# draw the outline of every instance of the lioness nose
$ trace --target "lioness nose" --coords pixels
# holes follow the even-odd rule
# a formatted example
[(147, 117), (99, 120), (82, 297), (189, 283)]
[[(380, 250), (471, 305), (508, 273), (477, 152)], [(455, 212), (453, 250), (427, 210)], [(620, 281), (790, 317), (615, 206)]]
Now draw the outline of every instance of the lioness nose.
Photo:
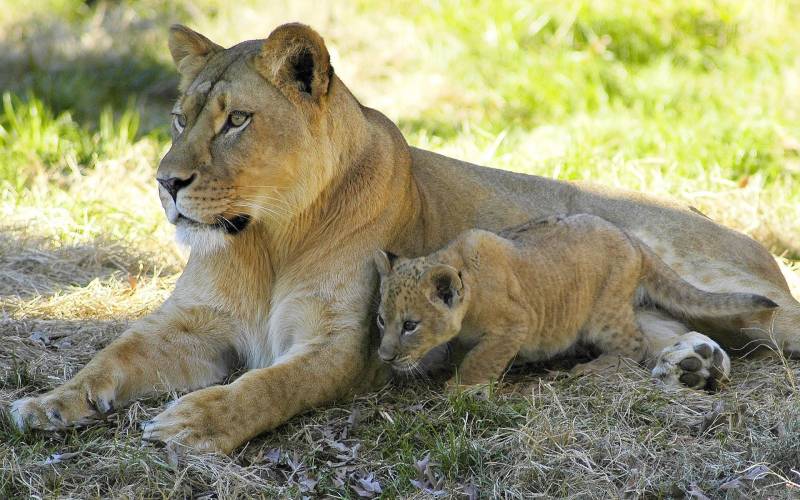
[(177, 177), (163, 178), (157, 178), (157, 182), (169, 193), (175, 203), (179, 191), (192, 183), (197, 175), (192, 174), (188, 179), (182, 179)]

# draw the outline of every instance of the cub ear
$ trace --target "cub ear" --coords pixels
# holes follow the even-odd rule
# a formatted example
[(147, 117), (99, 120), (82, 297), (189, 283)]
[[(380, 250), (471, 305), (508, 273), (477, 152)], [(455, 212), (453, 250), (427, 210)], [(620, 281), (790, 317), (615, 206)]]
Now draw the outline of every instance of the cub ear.
[(394, 265), (398, 258), (398, 256), (390, 252), (385, 252), (381, 250), (377, 250), (374, 255), (373, 258), (375, 264), (381, 277), (384, 277), (390, 274)]
[(454, 307), (460, 299), (463, 291), (463, 283), (461, 277), (461, 273), (454, 268), (448, 265), (441, 264), (433, 267), (426, 272), (426, 278), (431, 289), (429, 296), (432, 301), (440, 301), (450, 308)]
[(176, 24), (170, 27), (168, 46), (174, 62), (182, 78), (181, 87), (182, 91), (198, 74), (212, 55), (223, 50), (223, 47), (213, 42), (204, 36), (182, 25)]
[(316, 101), (328, 92), (328, 88), (333, 72), (328, 51), (321, 36), (308, 26), (298, 23), (291, 23), (280, 26), (274, 30), (263, 44), (260, 53), (255, 62), (260, 73), (272, 83), (291, 100), (296, 102), (310, 99)]

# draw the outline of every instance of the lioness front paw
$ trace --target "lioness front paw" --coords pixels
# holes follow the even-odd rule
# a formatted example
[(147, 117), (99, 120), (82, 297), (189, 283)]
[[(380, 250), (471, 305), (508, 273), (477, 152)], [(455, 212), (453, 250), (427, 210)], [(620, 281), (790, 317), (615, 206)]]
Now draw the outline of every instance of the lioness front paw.
[(718, 344), (706, 336), (697, 332), (688, 332), (680, 337), (677, 343), (662, 350), (652, 371), (652, 375), (670, 385), (684, 385), (691, 388), (715, 390), (720, 382), (726, 380), (730, 374), (730, 358)]
[(229, 403), (229, 389), (225, 386), (213, 386), (186, 395), (173, 402), (161, 413), (151, 420), (142, 424), (143, 440), (167, 443), (174, 442), (202, 452), (216, 452), (228, 454), (244, 440), (235, 439), (235, 433), (238, 427), (234, 410)]
[(56, 430), (88, 424), (103, 414), (110, 412), (114, 407), (114, 391), (110, 384), (101, 382), (93, 384), (72, 383), (59, 387), (41, 396), (20, 399), (12, 403), (10, 410), (10, 414), (15, 425), (21, 430), (28, 428), (47, 430)]

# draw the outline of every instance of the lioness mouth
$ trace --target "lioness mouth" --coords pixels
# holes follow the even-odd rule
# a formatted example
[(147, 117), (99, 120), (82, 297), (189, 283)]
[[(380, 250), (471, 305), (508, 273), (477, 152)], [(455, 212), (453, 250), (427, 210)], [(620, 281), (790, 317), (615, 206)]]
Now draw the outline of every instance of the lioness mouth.
[(237, 234), (245, 229), (248, 225), (250, 221), (250, 216), (246, 215), (237, 215), (231, 218), (227, 218), (217, 215), (215, 223), (203, 223), (190, 218), (182, 214), (179, 213), (177, 223), (182, 221), (190, 225), (203, 227), (220, 229), (231, 235)]

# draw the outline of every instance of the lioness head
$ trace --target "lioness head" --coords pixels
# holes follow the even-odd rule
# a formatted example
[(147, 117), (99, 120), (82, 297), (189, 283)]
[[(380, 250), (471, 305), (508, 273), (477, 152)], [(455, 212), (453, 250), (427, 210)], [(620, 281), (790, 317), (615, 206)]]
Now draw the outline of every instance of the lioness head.
[(172, 26), (169, 41), (170, 51), (181, 77), (181, 95), (172, 110), (172, 146), (161, 162), (157, 174), (160, 198), (169, 221), (176, 225), (178, 239), (200, 251), (215, 251), (254, 224), (284, 221), (303, 210), (316, 198), (332, 177), (338, 147), (332, 144), (328, 116), (334, 77), (327, 50), (321, 37), (309, 27), (299, 24), (288, 24), (275, 29), (266, 40), (247, 41), (226, 49), (184, 26)]
[(458, 270), (448, 265), (429, 261), (424, 257), (413, 259), (400, 259), (379, 250), (374, 257), (381, 279), (380, 288), (380, 302), (377, 321), (382, 337), (378, 353), (382, 360), (391, 363), (399, 371), (412, 371), (431, 349), (447, 342), (458, 335), (467, 306), (467, 291)]

